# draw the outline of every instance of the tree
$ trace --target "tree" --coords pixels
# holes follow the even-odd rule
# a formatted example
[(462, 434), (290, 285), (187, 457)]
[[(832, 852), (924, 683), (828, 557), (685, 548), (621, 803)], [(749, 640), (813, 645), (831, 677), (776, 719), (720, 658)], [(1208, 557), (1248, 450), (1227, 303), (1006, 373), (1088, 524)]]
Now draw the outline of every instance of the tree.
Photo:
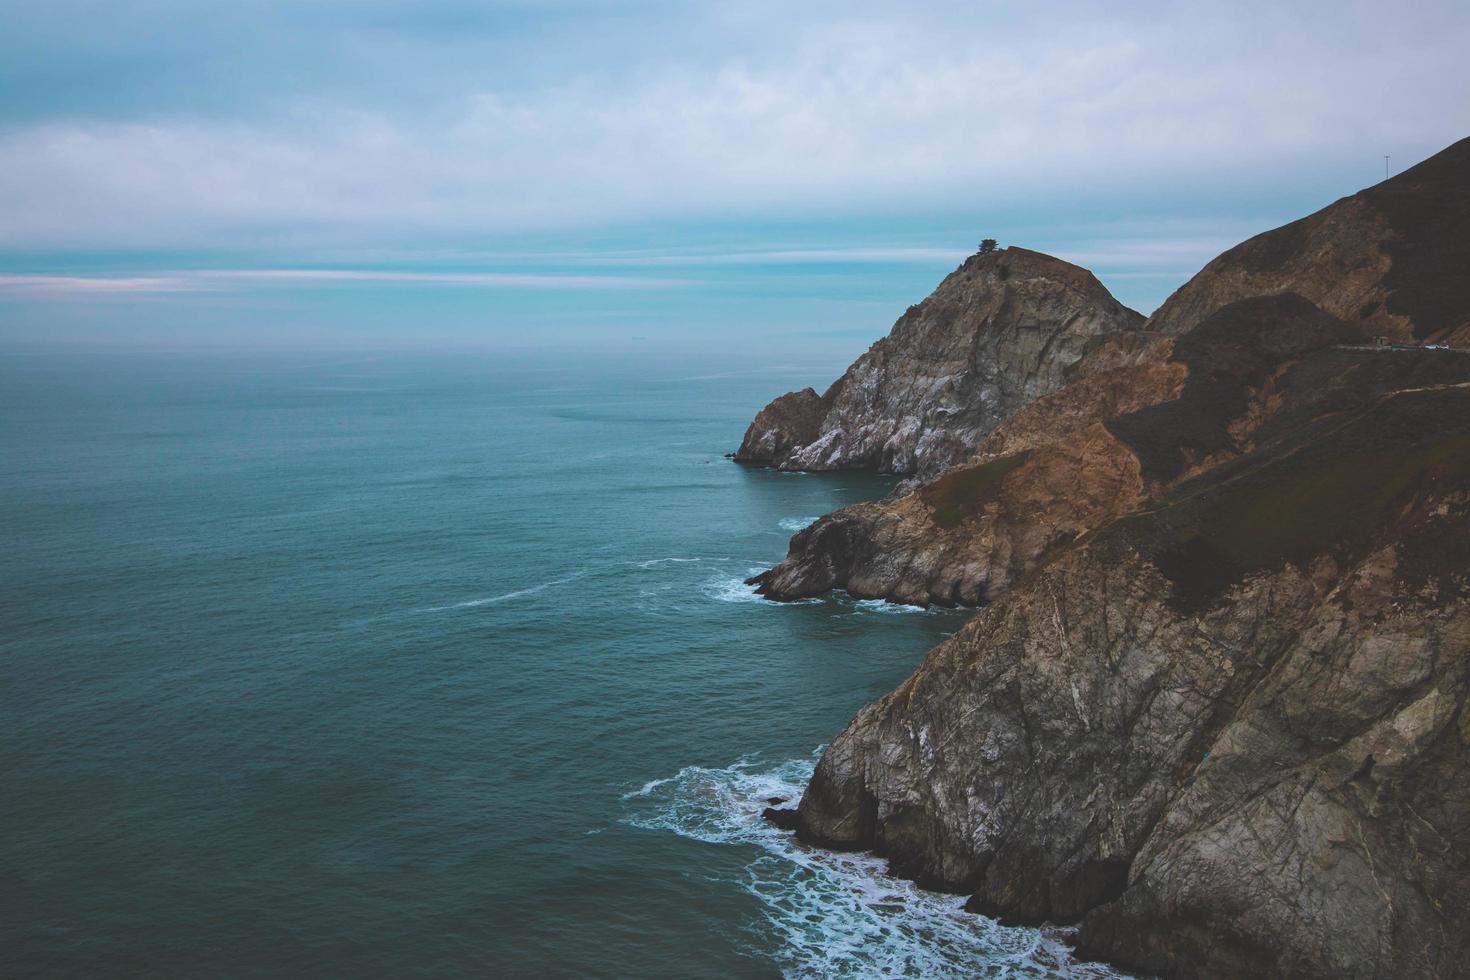
[(979, 254), (984, 255), (989, 254), (997, 250), (998, 244), (995, 239), (988, 238), (981, 241), (979, 248)]

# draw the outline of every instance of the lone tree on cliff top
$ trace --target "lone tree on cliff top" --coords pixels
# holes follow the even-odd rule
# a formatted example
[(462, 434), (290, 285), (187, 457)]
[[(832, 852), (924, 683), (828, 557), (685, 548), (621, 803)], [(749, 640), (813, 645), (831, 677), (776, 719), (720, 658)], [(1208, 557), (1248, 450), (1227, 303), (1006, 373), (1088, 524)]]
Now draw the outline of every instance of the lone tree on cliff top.
[(998, 244), (996, 239), (988, 238), (981, 241), (979, 248), (979, 254), (984, 255), (989, 254), (997, 250)]

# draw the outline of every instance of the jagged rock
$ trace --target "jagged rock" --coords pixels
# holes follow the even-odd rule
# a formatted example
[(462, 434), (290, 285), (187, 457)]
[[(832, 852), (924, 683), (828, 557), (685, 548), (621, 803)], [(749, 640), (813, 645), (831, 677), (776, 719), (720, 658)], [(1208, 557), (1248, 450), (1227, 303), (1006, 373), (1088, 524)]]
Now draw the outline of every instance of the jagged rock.
[(1067, 369), (1082, 357), (1092, 338), (1137, 328), (1144, 318), (1118, 303), (1090, 272), (1044, 254), (1014, 247), (969, 258), (928, 297), (901, 316), (888, 336), (879, 341), (820, 397), (811, 388), (773, 400), (752, 422), (734, 458), (740, 461), (794, 470), (870, 469), (890, 473), (936, 473), (968, 456), (996, 425), (1023, 405), (1064, 385)]
[(822, 423), (828, 411), (828, 402), (809, 387), (779, 396), (757, 414), (733, 458), (738, 461), (763, 465), (777, 465), (788, 459), (793, 453), (815, 441), (820, 436)]
[(907, 604), (978, 605), (993, 600), (1055, 547), (1071, 540), (1105, 518), (1140, 504), (1144, 488), (1137, 461), (1102, 422), (1107, 419), (1178, 394), (1186, 370), (1166, 360), (1173, 341), (1156, 339), (1144, 345), (1130, 338), (1134, 356), (1119, 361), (1110, 343), (1098, 354), (1095, 371), (1021, 410), (988, 436), (974, 462), (954, 468), (938, 479), (885, 500), (852, 505), (825, 516), (793, 537), (786, 560), (749, 580), (765, 597), (783, 600), (806, 598), (839, 587), (860, 598), (883, 598)]

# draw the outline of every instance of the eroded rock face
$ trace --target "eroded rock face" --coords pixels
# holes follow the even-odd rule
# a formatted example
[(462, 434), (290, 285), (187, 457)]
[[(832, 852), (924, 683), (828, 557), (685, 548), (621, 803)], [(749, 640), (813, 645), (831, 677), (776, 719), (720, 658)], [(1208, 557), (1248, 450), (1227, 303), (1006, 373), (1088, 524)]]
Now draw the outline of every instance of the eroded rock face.
[(1456, 975), (1470, 954), (1470, 464), (1470, 385), (1426, 387), (1383, 396), (1343, 416), (1323, 418), (1176, 488), (1147, 510), (1110, 524), (1065, 549), (933, 652), (903, 686), (861, 713), (826, 751), (798, 809), (799, 832), (812, 842), (885, 853), (899, 873), (972, 895), (971, 909), (1020, 921), (1080, 922), (1083, 950), (1140, 969), (1180, 976), (1272, 975), (1382, 977)]
[(777, 465), (790, 457), (792, 453), (813, 442), (820, 436), (822, 423), (828, 411), (828, 403), (810, 387), (779, 396), (758, 413), (734, 457), (739, 461), (764, 465)]
[(859, 598), (881, 598), (909, 604), (977, 605), (992, 601), (1054, 548), (1068, 542), (1106, 518), (1142, 503), (1144, 486), (1136, 459), (1104, 425), (1104, 420), (1177, 395), (1187, 372), (1167, 360), (1172, 340), (1127, 335), (1128, 356), (1121, 356), (1111, 340), (1094, 350), (1088, 361), (1097, 369), (1054, 394), (1039, 399), (1002, 424), (985, 440), (973, 461), (954, 468), (936, 480), (896, 497), (844, 507), (793, 536), (786, 560), (751, 580), (763, 596), (781, 600), (800, 599), (840, 587)]
[(909, 311), (820, 398), (811, 389), (782, 396), (757, 415), (735, 456), (736, 460), (794, 470), (868, 469), (899, 474), (934, 474), (967, 457), (997, 424), (1028, 402), (1063, 386), (1067, 370), (1083, 356), (1092, 338), (1137, 328), (1144, 318), (1118, 303), (1087, 270), (1039, 253), (1015, 247), (969, 258), (925, 300)]

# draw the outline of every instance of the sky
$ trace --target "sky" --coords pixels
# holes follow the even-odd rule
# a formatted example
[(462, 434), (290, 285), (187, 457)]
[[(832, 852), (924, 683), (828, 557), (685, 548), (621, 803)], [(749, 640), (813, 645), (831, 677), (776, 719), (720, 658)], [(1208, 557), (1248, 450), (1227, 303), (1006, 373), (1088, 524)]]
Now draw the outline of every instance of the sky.
[(606, 0), (314, 0), (210, 4), (189, 0), (0, 0), (0, 346), (360, 347), (616, 343), (647, 340), (762, 344), (825, 337), (873, 340), (987, 237), (1052, 253), (1088, 267), (1123, 301), (1147, 313), (1222, 249), (1373, 183), (1410, 165), (1470, 133), (1470, 9), (1460, 0), (1163, 3), (833, 2), (621, 2)]

